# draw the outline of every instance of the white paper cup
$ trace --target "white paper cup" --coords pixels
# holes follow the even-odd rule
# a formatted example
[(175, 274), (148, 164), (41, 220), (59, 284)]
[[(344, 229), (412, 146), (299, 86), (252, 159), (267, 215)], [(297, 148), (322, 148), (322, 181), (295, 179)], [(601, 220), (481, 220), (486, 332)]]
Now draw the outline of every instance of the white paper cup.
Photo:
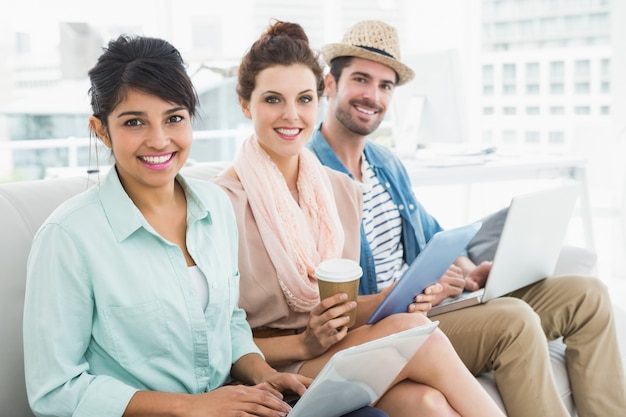
[[(362, 276), (362, 269), (358, 263), (350, 259), (331, 259), (323, 262), (318, 265), (315, 272), (315, 277), (317, 278), (320, 295), (320, 299), (324, 299), (339, 293), (344, 293), (348, 294), (348, 301), (357, 301), (360, 277)], [(346, 326), (350, 327), (354, 325), (356, 320), (356, 308), (348, 312), (350, 319)]]

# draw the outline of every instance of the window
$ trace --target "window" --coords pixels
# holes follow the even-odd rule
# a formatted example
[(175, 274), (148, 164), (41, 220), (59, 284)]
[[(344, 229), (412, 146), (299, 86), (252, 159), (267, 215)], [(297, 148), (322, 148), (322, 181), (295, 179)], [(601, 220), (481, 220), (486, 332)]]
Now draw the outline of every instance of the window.
[(515, 82), (516, 74), (516, 65), (514, 64), (503, 64), (503, 80), (511, 82)]
[(494, 70), (493, 65), (483, 65), (482, 69), (483, 91), (483, 95), (493, 95), (494, 91)]
[(542, 33), (550, 34), (555, 32), (558, 25), (558, 22), (556, 18), (552, 17), (550, 18), (541, 18), (540, 21), (540, 28)]
[(519, 33), (524, 34), (533, 34), (533, 30), (535, 30), (535, 26), (534, 25), (535, 21), (533, 20), (525, 20), (518, 22), (518, 27)]
[(611, 63), (610, 59), (602, 59), (600, 65), (600, 89), (601, 93), (606, 94), (610, 93), (611, 88), (610, 84), (611, 70)]
[(563, 144), (565, 141), (565, 135), (563, 131), (550, 131), (548, 134), (548, 142), (551, 144)]
[(590, 107), (588, 106), (575, 106), (574, 110), (574, 114), (579, 115), (589, 115), (590, 113)]
[[(589, 15), (589, 24), (593, 29), (600, 30), (604, 30), (610, 23), (609, 12), (603, 13), (595, 13)], [(605, 1), (600, 1), (601, 4)]]
[(606, 79), (610, 78), (611, 60), (607, 58), (608, 59), (602, 59), (601, 62), (601, 68), (600, 73), (601, 71), (601, 78)]
[(512, 95), (516, 93), (516, 64), (503, 64), (502, 83), (502, 90), (504, 95)]
[(575, 93), (578, 94), (588, 94), (590, 91), (590, 83), (588, 82), (577, 82), (575, 85)]
[(553, 115), (563, 115), (564, 113), (564, 107), (562, 106), (551, 106), (549, 110), (550, 114)]
[(526, 89), (526, 93), (529, 95), (538, 95), (540, 91), (539, 84), (527, 84)]
[(553, 94), (563, 94), (564, 92), (564, 84), (562, 83), (551, 83), (550, 86), (550, 93)]
[(14, 44), (16, 55), (22, 55), (26, 56), (31, 53), (32, 53), (32, 49), (31, 44), (32, 44), (31, 35), (26, 33), (19, 32), (15, 34)]
[(610, 106), (604, 105), (605, 106), (600, 106), (600, 114), (603, 115), (609, 115), (610, 113)]
[(590, 61), (588, 60), (576, 60), (575, 63), (575, 75), (576, 79), (588, 79), (590, 76)]
[(540, 108), (537, 106), (530, 106), (526, 107), (526, 114), (529, 115), (536, 115), (540, 114)]
[(510, 130), (506, 130), (502, 132), (502, 143), (507, 144), (515, 144), (517, 139), (516, 131)]
[(540, 142), (540, 132), (536, 131), (529, 131), (525, 132), (525, 142), (531, 144), (536, 144)]
[(494, 114), (494, 108), (490, 106), (486, 107), (483, 107), (483, 115), (490, 115)]
[(507, 106), (503, 108), (503, 114), (506, 115), (515, 115), (516, 113), (516, 107), (511, 106)]
[(586, 16), (576, 15), (570, 16), (565, 16), (565, 28), (569, 31), (579, 32), (585, 28)]
[(527, 82), (538, 82), (540, 78), (540, 67), (539, 63), (527, 63), (526, 66), (526, 78)]
[(494, 79), (494, 70), (493, 65), (483, 65), (482, 68), (483, 82), (486, 83), (493, 83)]
[(514, 95), (516, 92), (516, 86), (514, 85), (503, 85), (503, 94), (506, 95)]
[(563, 82), (564, 80), (564, 62), (562, 61), (554, 61), (550, 63), (550, 80), (554, 82)]
[(512, 29), (513, 29), (512, 25), (506, 22), (503, 23), (501, 22), (495, 24), (495, 33), (496, 37), (504, 37), (508, 36), (512, 33)]

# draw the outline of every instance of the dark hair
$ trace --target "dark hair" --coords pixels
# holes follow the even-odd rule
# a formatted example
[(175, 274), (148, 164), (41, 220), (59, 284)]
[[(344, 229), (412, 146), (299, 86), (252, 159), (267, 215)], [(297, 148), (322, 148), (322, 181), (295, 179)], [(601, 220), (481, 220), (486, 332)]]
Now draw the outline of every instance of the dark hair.
[[(355, 56), (339, 56), (331, 60), (329, 67), (329, 72), (333, 77), (336, 83), (338, 82), (344, 68), (350, 65), (354, 57)], [(395, 82), (397, 84), (399, 80), (399, 76), (397, 72), (395, 72), (396, 78)]]
[(331, 60), (329, 67), (329, 72), (333, 77), (336, 83), (338, 82), (342, 72), (345, 67), (349, 66), (352, 60), (353, 60), (353, 56), (340, 56)]
[(168, 102), (174, 103), (185, 107), (193, 118), (195, 114), (197, 103), (197, 94), (190, 78), (186, 71), (186, 66), (178, 50), (165, 40), (150, 37), (122, 35), (115, 40), (111, 40), (93, 68), (88, 73), (91, 83), (89, 91), (91, 98), (91, 105), (93, 114), (100, 119), (104, 126), (107, 127), (107, 119), (111, 111), (122, 101), (129, 90), (139, 91), (156, 96)]
[(300, 24), (280, 21), (276, 21), (268, 27), (258, 40), (256, 40), (242, 59), (238, 72), (237, 94), (245, 101), (249, 101), (256, 84), (256, 76), (266, 68), (279, 65), (288, 66), (301, 63), (311, 69), (317, 81), (317, 93), (320, 98), (324, 91), (323, 70), (319, 60), (319, 55), (310, 48), (308, 38)]

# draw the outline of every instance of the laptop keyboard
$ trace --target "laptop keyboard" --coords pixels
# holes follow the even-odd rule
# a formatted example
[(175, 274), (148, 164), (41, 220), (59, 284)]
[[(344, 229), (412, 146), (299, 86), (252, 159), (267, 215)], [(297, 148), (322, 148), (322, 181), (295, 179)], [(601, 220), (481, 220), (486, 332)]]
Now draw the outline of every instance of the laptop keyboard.
[(448, 298), (442, 301), (439, 305), (440, 306), (446, 305), (455, 302), (467, 299), (473, 298), (482, 297), (482, 296), (484, 292), (484, 288), (476, 291), (470, 292), (464, 292), (459, 295), (459, 296), (451, 298)]

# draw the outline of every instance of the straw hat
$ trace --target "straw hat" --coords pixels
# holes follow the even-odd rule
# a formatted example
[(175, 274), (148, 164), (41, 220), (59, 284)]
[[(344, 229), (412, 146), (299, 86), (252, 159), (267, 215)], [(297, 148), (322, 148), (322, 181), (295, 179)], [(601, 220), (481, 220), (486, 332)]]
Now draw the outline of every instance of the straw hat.
[(381, 21), (361, 21), (350, 28), (344, 37), (341, 43), (334, 43), (326, 45), (321, 49), (322, 55), (328, 65), (335, 58), (345, 56), (352, 56), (366, 59), (381, 63), (390, 67), (397, 73), (399, 78), (398, 85), (401, 85), (411, 80), (414, 76), (414, 72), (407, 66), (400, 62), (400, 52), (398, 36), (395, 28)]

